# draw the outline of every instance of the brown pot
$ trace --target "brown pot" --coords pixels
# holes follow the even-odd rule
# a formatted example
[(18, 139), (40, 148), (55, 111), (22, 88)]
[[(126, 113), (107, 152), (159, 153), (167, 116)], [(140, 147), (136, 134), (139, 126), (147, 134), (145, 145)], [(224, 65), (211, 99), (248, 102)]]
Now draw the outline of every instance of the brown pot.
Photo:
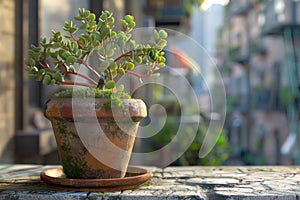
[(102, 179), (107, 178), (123, 178), (126, 172), (140, 120), (147, 116), (146, 106), (142, 100), (138, 99), (122, 99), (124, 108), (118, 110), (113, 112), (104, 108), (103, 103), (111, 100), (107, 99), (79, 98), (57, 98), (49, 100), (46, 105), (45, 116), (51, 121), (55, 136), (62, 165), (67, 178), (88, 179), (98, 178)]

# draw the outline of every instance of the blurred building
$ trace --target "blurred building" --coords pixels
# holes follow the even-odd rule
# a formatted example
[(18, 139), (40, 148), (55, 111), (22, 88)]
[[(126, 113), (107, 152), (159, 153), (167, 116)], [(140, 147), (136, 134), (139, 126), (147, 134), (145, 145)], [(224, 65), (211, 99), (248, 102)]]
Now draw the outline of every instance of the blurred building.
[(299, 132), (298, 124), (299, 110), (298, 103), (299, 99), (299, 44), (300, 18), (299, 11), (300, 5), (299, 1), (285, 0), (260, 1), (256, 0), (231, 0), (226, 9), (226, 14), (224, 18), (224, 25), (219, 29), (218, 56), (221, 70), (225, 80), (228, 105), (227, 127), (229, 131), (230, 140), (235, 148), (235, 156), (241, 158), (247, 164), (290, 164), (299, 162), (299, 144), (297, 140)]

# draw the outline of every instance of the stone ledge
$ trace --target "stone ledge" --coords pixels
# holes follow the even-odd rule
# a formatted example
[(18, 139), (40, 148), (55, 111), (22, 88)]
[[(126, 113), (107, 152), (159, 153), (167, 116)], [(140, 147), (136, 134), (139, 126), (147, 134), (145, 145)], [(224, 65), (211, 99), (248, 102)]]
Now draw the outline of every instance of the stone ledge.
[(0, 200), (5, 199), (22, 199), (27, 200), (44, 199), (54, 200), (72, 199), (76, 200), (123, 199), (183, 199), (254, 199), (299, 199), (300, 193), (300, 167), (274, 166), (266, 167), (262, 166), (258, 167), (222, 167), (203, 167), (199, 166), (191, 167), (169, 167), (164, 169), (154, 168), (148, 168), (153, 171), (154, 175), (148, 182), (133, 190), (129, 190), (112, 192), (91, 192), (61, 191), (48, 188), (39, 180), (39, 175), (40, 171), (46, 168), (50, 168), (55, 166), (25, 165), (0, 165)]

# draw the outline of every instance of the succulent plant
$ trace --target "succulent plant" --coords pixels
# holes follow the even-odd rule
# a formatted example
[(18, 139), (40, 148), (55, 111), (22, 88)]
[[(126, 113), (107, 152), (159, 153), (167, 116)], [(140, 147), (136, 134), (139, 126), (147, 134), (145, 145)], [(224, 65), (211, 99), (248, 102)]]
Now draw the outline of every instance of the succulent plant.
[[(29, 56), (25, 61), (26, 69), (29, 73), (29, 77), (33, 77), (36, 81), (40, 81), (45, 85), (76, 85), (91, 88), (98, 88), (98, 90), (107, 90), (113, 93), (119, 90), (123, 90), (123, 86), (116, 87), (116, 79), (124, 74), (128, 74), (136, 77), (140, 79), (160, 75), (155, 71), (165, 66), (165, 59), (163, 50), (167, 43), (167, 32), (164, 30), (154, 30), (153, 35), (154, 39), (149, 41), (148, 44), (138, 44), (132, 37), (132, 32), (136, 24), (133, 16), (127, 15), (121, 20), (122, 30), (118, 31), (114, 30), (114, 19), (113, 15), (110, 11), (104, 10), (96, 22), (96, 16), (88, 10), (80, 8), (77, 15), (74, 19), (75, 21), (66, 21), (63, 27), (66, 34), (53, 30), (50, 38), (40, 37), (39, 47), (32, 44), (28, 52)], [(88, 60), (91, 55), (96, 55), (98, 60), (97, 66), (90, 66)], [(134, 71), (136, 66), (145, 68), (144, 73), (140, 74)], [(86, 74), (79, 72), (79, 67), (85, 67), (90, 73)], [(69, 77), (76, 76), (81, 78), (73, 79)]]

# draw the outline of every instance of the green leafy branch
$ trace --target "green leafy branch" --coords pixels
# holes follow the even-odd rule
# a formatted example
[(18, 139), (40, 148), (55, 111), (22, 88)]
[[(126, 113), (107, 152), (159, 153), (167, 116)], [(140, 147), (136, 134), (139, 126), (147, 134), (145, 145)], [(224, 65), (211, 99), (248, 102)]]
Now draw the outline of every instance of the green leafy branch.
[[(78, 9), (78, 15), (74, 19), (79, 24), (78, 27), (71, 21), (65, 22), (63, 28), (66, 34), (62, 35), (62, 32), (52, 31), (52, 35), (49, 39), (41, 37), (39, 46), (32, 45), (28, 52), (30, 57), (25, 60), (26, 69), (31, 77), (38, 81), (42, 81), (43, 85), (51, 85), (55, 84), (62, 85), (78, 85), (93, 88), (109, 89), (114, 90), (115, 86), (115, 77), (127, 74), (134, 76), (140, 79), (160, 75), (154, 71), (165, 66), (165, 60), (163, 48), (167, 45), (167, 33), (163, 30), (154, 30), (154, 39), (147, 44), (137, 44), (132, 38), (131, 32), (135, 27), (134, 17), (130, 15), (126, 15), (121, 21), (123, 30), (119, 31), (114, 31), (114, 18), (112, 13), (108, 11), (103, 11), (97, 23), (93, 12), (83, 9)], [(90, 66), (88, 60), (91, 54), (96, 54), (98, 58), (99, 62), (98, 66)], [(137, 65), (144, 66), (146, 71), (143, 75), (133, 71)], [(91, 75), (86, 75), (78, 71), (78, 66), (83, 66), (89, 71)], [(73, 81), (68, 77), (75, 76), (80, 77), (79, 81)]]

